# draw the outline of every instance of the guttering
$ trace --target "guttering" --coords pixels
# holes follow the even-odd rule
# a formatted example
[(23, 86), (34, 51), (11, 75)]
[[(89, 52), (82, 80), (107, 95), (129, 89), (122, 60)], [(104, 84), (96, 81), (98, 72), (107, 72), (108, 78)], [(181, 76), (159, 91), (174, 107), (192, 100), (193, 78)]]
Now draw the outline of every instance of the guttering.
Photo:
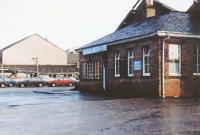
[(180, 32), (173, 32), (163, 31), (159, 31), (158, 30), (157, 35), (162, 37), (165, 36), (176, 37), (189, 38), (200, 38), (200, 35), (196, 35), (192, 33), (188, 33), (184, 32), (186, 33)]

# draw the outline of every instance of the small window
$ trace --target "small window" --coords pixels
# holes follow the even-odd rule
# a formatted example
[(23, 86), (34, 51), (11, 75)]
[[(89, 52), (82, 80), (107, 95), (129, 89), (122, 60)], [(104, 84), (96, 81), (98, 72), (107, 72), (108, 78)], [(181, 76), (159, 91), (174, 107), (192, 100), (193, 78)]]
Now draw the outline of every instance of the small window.
[(143, 46), (143, 76), (150, 76), (150, 50), (149, 46), (145, 46), (144, 48)]
[(115, 54), (115, 77), (120, 77), (120, 54), (121, 53), (117, 52)]
[(169, 47), (169, 75), (180, 75), (181, 73), (181, 46), (176, 44), (170, 44)]
[(133, 76), (134, 74), (134, 64), (133, 66), (134, 60), (134, 51), (128, 51), (128, 76)]
[(193, 53), (194, 52), (193, 54), (194, 58), (193, 56), (194, 66), (194, 75), (200, 75), (200, 45), (194, 45), (194, 49)]

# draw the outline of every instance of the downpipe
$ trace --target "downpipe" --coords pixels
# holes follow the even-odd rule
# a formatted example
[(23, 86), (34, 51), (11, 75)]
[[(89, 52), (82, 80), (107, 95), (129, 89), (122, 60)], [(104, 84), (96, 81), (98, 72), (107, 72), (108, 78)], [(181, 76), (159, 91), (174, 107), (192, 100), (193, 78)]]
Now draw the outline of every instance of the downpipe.
[(167, 32), (167, 37), (162, 40), (162, 98), (165, 98), (165, 50), (166, 40), (170, 39), (170, 37), (168, 33)]

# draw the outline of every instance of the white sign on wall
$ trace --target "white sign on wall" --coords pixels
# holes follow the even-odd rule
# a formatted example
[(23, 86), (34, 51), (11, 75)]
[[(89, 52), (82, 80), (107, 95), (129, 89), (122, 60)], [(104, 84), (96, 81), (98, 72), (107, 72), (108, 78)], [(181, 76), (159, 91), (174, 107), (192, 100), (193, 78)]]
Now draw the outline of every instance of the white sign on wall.
[(100, 45), (102, 46), (97, 46), (84, 49), (83, 50), (83, 55), (87, 55), (101, 52), (107, 51), (107, 45)]

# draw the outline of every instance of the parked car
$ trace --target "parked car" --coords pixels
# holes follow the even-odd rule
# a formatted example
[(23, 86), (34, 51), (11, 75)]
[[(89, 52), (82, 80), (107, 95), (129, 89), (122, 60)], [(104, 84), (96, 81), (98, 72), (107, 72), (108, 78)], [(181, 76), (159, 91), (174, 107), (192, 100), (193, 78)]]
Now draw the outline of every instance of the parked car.
[(55, 78), (48, 81), (48, 85), (53, 87), (58, 86), (72, 86), (73, 85), (73, 81), (69, 78), (65, 77), (61, 77), (59, 78)]
[(1, 78), (4, 79), (5, 84), (9, 87), (12, 87), (16, 85), (16, 80), (15, 79), (5, 78)]
[(73, 85), (77, 86), (79, 84), (80, 80), (79, 79), (74, 77), (70, 77), (71, 80)]
[(3, 88), (6, 86), (5, 82), (3, 78), (0, 78), (0, 87)]
[(16, 85), (20, 87), (32, 86), (41, 87), (47, 84), (47, 82), (39, 78), (34, 78), (36, 77), (32, 78), (26, 78), (16, 79)]

